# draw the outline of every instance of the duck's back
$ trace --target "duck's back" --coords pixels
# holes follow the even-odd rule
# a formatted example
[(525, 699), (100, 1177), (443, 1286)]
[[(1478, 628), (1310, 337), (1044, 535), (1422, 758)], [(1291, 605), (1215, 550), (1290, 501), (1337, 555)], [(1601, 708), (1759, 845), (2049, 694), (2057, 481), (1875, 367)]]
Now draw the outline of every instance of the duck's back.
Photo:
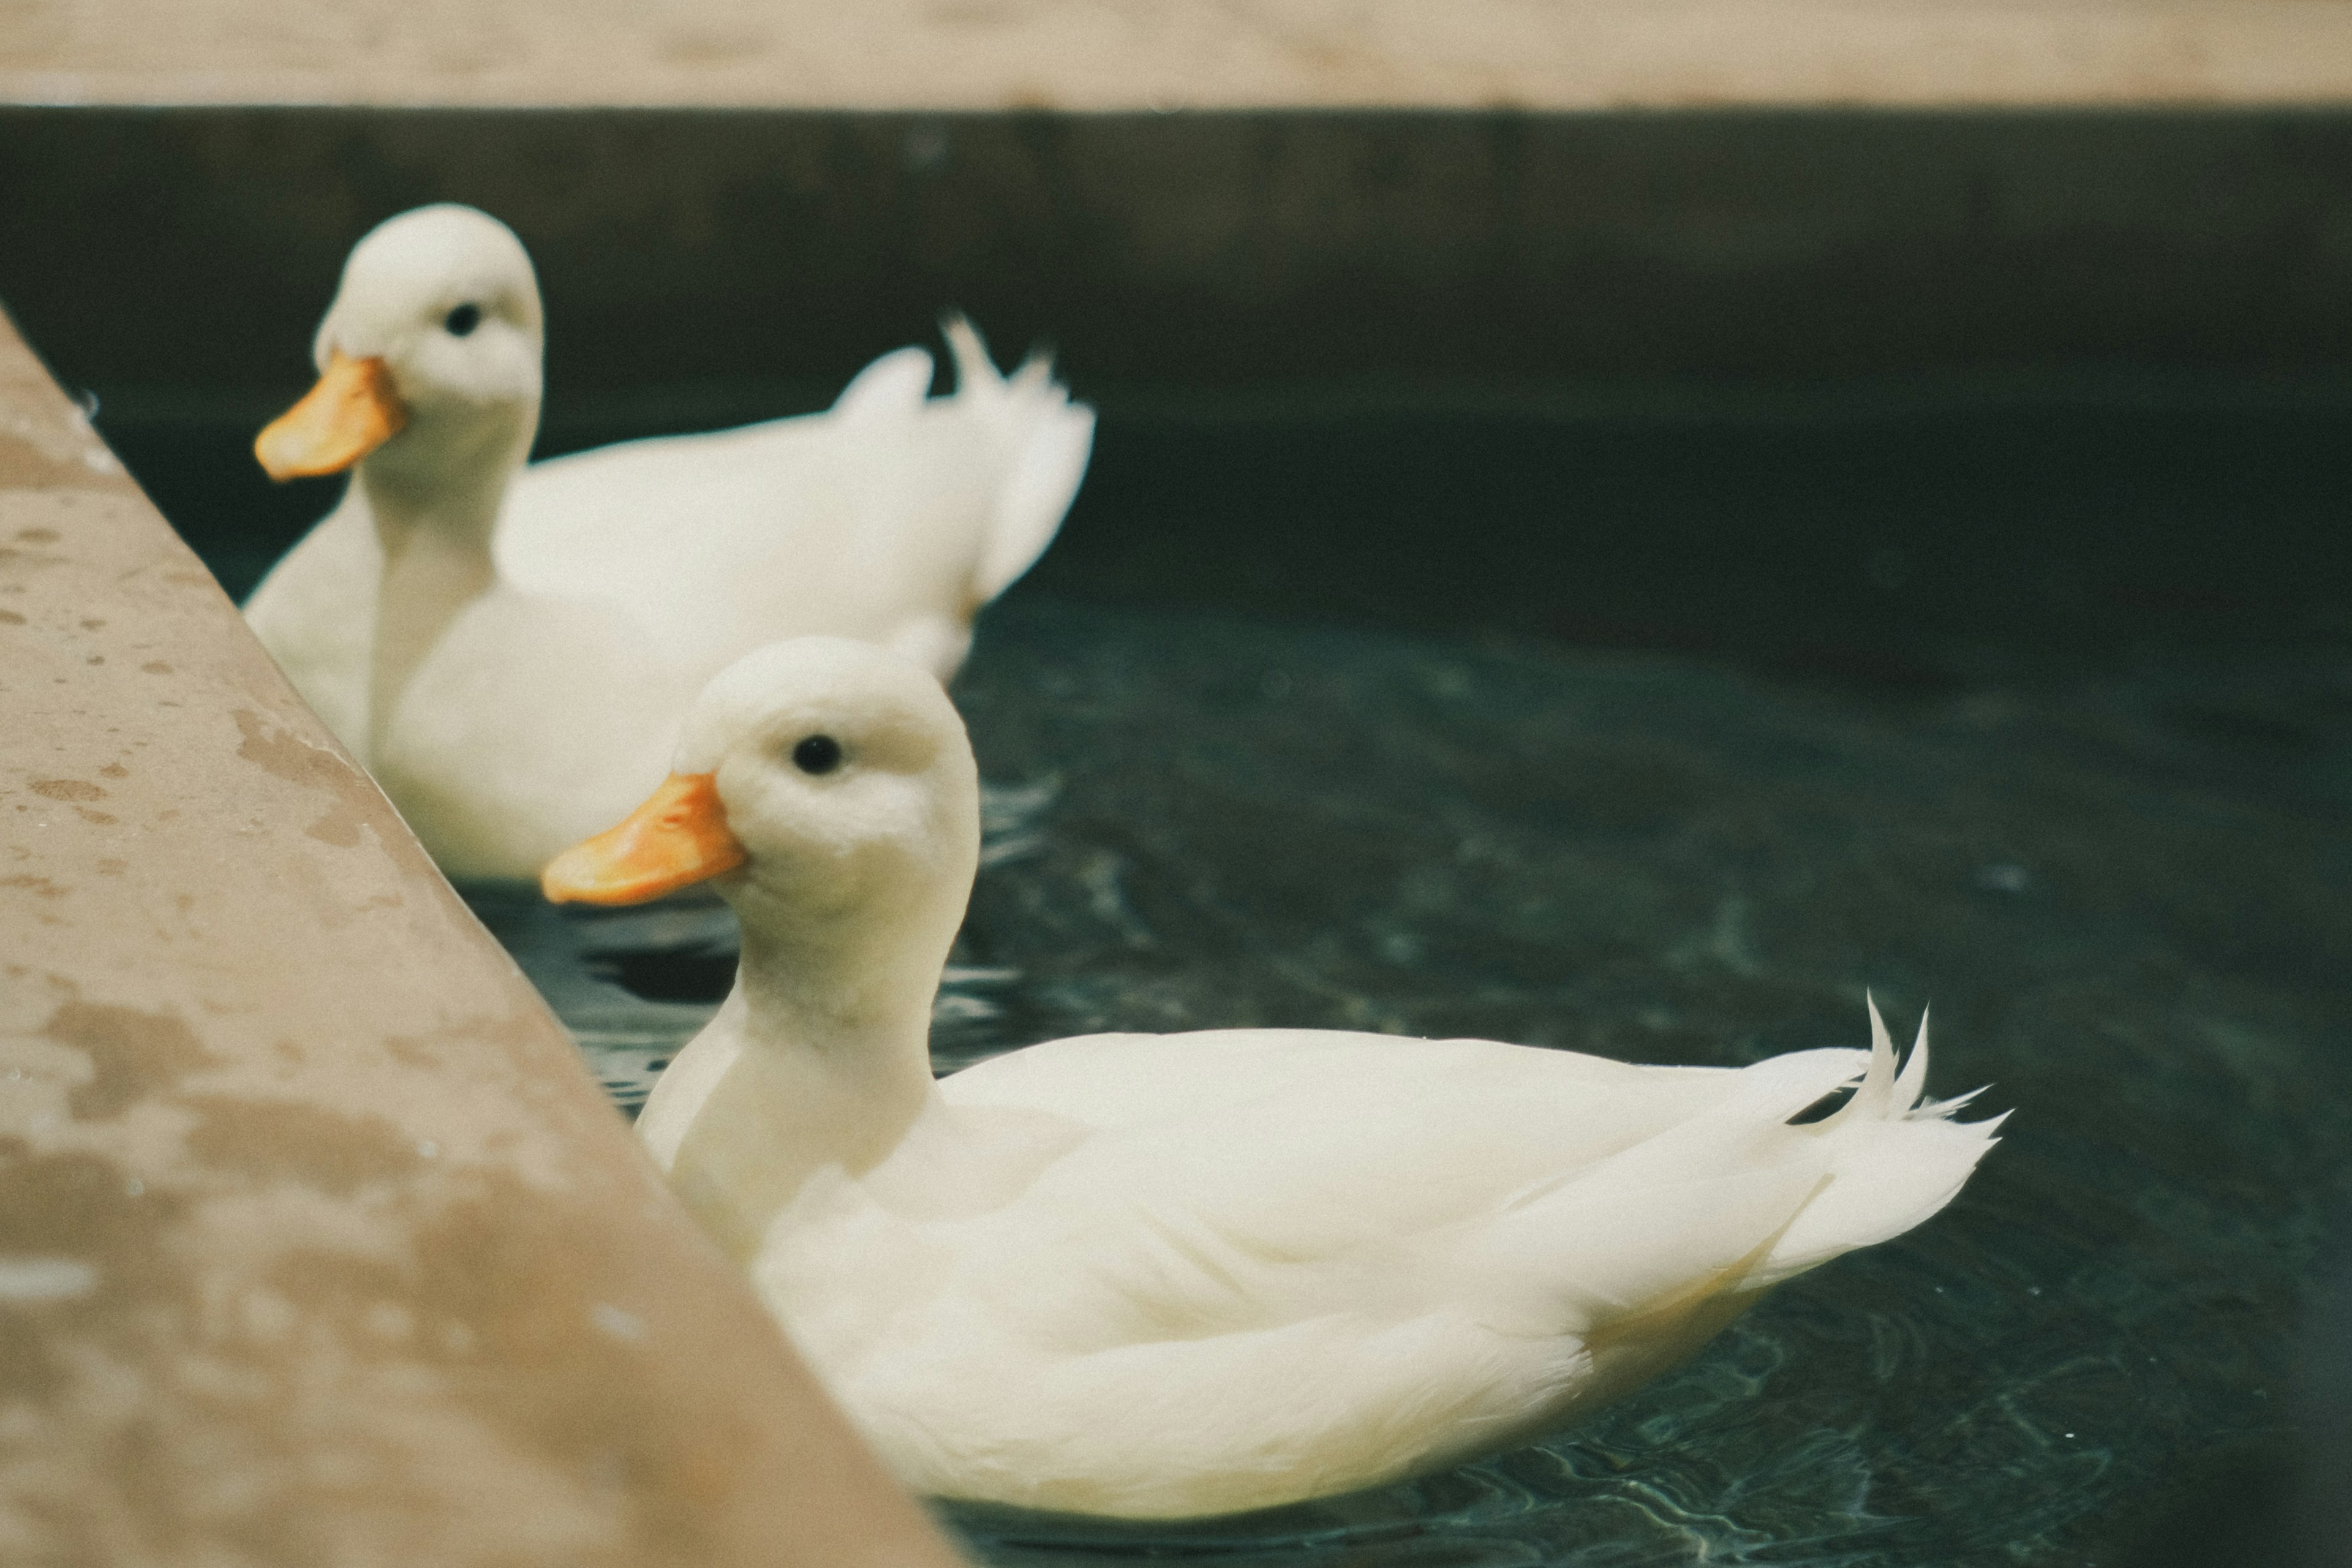
[(919, 411), (885, 430), (857, 431), (813, 416), (728, 432), (627, 443), (534, 465), (516, 481), (498, 539), (501, 576), (533, 596), (609, 600), (632, 616), (672, 662), (707, 673), (752, 647), (793, 635), (835, 635), (884, 643), (925, 619), (963, 620), (978, 605), (968, 586), (992, 498), (987, 487), (998, 465), (983, 433), (950, 415)]
[[(1780, 1244), (1838, 1184), (1851, 1149), (1876, 1135), (1850, 1117), (1794, 1128), (1787, 1119), (1856, 1075), (1863, 1053), (1815, 1050), (1736, 1070), (1659, 1068), (1478, 1041), (1426, 1042), (1314, 1031), (1234, 1031), (1171, 1037), (1094, 1037), (1012, 1054), (943, 1080), (946, 1109), (913, 1162), (951, 1169), (960, 1146), (982, 1162), (992, 1142), (1036, 1167), (1016, 1181), (996, 1169), (969, 1185), (1019, 1194), (980, 1214), (922, 1213), (887, 1163), (866, 1180), (816, 1183), (774, 1228), (755, 1270), (775, 1307), (900, 1471), (930, 1490), (1045, 1507), (1144, 1516), (1218, 1512), (1379, 1482), (1519, 1439), (1687, 1354), (1769, 1282), (1844, 1247), (1780, 1257)], [(1955, 1128), (1931, 1112), (1908, 1125), (1933, 1179), (1868, 1202), (1864, 1231), (1905, 1228), (1942, 1205), (1984, 1148), (1981, 1128)], [(992, 1141), (993, 1118), (1022, 1133)]]
[(898, 350), (861, 372), (830, 410), (726, 431), (625, 443), (533, 465), (516, 482), (501, 521), (498, 549), (501, 575), (523, 593), (571, 599), (611, 598), (633, 615), (673, 663), (706, 675), (750, 648), (791, 636), (836, 635), (895, 647), (946, 678), (962, 659), (971, 613), (1020, 575), (1050, 542), (1084, 472), (1093, 424), (1037, 366), (1008, 381), (997, 374), (966, 326), (950, 325), (961, 384), (953, 397), (927, 398), (932, 362), (920, 349)]

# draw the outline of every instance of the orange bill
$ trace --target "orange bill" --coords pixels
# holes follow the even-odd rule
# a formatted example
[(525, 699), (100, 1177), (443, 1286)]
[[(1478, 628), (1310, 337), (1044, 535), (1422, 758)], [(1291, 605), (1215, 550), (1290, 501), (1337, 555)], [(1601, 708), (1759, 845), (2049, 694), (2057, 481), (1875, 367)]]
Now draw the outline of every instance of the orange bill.
[(563, 852), (544, 869), (541, 889), (550, 901), (622, 905), (643, 902), (717, 875), (744, 863), (748, 854), (728, 827), (714, 774), (673, 774), (623, 823)]
[(261, 431), (255, 443), (256, 457), (274, 480), (332, 474), (352, 467), (399, 431), (407, 421), (407, 411), (394, 389), (390, 373), (381, 357), (352, 359), (331, 350), (329, 367), (309, 394)]

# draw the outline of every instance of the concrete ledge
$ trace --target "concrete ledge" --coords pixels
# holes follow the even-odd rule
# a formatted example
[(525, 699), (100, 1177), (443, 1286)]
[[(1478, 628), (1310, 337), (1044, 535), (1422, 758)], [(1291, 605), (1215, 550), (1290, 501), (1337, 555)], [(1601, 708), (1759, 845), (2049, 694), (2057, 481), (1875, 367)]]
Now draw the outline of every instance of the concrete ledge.
[(534, 994), (446, 886), (382, 796), (296, 699), (219, 592), (5, 325), (0, 323), (0, 1560), (19, 1563), (146, 1564), (887, 1564), (945, 1566), (953, 1556), (856, 1444), (729, 1264), (694, 1231)]
[(652, 7), (626, 0), (478, 0), (466, 4), (350, 0), (331, 6), (216, 0), (13, 0), (0, 47), (0, 100), (49, 103), (314, 103), (1003, 110), (1397, 106), (1561, 110), (1723, 105), (2039, 106), (2113, 103), (2310, 103), (2352, 98), (2352, 7), (2327, 0), (2056, 0), (2035, 5), (1907, 0), (1258, 0), (1237, 5), (1198, 0), (884, 0), (848, 6), (818, 0), (694, 0)]

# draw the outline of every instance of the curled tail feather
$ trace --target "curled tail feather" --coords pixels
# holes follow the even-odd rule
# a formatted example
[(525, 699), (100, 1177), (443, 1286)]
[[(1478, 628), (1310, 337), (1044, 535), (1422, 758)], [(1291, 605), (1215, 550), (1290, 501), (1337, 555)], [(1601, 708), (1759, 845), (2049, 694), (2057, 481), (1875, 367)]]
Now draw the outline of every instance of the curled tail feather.
[(1054, 379), (1050, 355), (1034, 352), (1008, 379), (999, 372), (978, 330), (959, 311), (943, 318), (940, 328), (956, 368), (956, 400), (1002, 422), (1009, 446), (990, 530), (972, 579), (971, 595), (975, 606), (992, 600), (1025, 573), (1050, 544), (1076, 496), (1090, 457), (1095, 414), (1087, 405), (1071, 403), (1066, 389)]
[(1927, 1019), (1924, 1013), (1914, 1047), (1900, 1065), (1874, 998), (1866, 998), (1874, 1036), (1868, 1065), (1848, 1102), (1831, 1116), (1801, 1130), (1824, 1142), (1831, 1182), (1807, 1204), (1779, 1241), (1761, 1272), (1763, 1282), (1790, 1277), (1841, 1253), (1897, 1237), (1946, 1206), (1995, 1142), (2008, 1113), (1974, 1122), (1959, 1122), (1954, 1114), (1981, 1093), (1980, 1089), (1939, 1102), (1924, 1097), (1929, 1052)]
[(1008, 384), (994, 363), (979, 331), (961, 310), (945, 313), (940, 323), (941, 334), (948, 345), (956, 374), (955, 397), (988, 401)]

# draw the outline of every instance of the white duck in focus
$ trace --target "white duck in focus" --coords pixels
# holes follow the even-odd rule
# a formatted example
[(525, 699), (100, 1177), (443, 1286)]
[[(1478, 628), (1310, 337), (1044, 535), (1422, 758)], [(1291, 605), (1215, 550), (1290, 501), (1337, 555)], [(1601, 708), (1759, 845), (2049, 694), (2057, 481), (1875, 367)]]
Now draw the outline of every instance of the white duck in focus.
[(448, 873), (529, 879), (561, 848), (621, 816), (659, 780), (692, 694), (731, 658), (783, 637), (822, 632), (887, 644), (946, 679), (969, 648), (972, 614), (1022, 574), (1051, 542), (1085, 472), (1093, 423), (1035, 358), (1003, 378), (968, 323), (948, 323), (959, 384), (954, 396), (929, 399), (931, 357), (905, 348), (867, 366), (827, 412), (707, 435), (628, 442), (525, 467), (541, 401), (542, 311), (530, 258), (507, 226), (471, 207), (436, 205), (388, 219), (356, 246), (314, 342), (320, 383), (257, 440), (257, 454), (276, 479), (355, 470), (341, 502), (262, 581), (245, 606), (249, 624), (310, 704), (377, 778)]
[[(1252, 1029), (1068, 1038), (1009, 1053), (934, 1082), (927, 1048), (931, 1000), (972, 883), (978, 840), (975, 765), (959, 717), (930, 675), (874, 647), (814, 637), (758, 650), (719, 675), (690, 710), (670, 779), (639, 813), (554, 861), (542, 882), (550, 898), (626, 904), (709, 878), (740, 915), (743, 956), (732, 994), (657, 1083), (638, 1127), (691, 1209), (740, 1258), (793, 1340), (905, 1483), (933, 1495), (1135, 1518), (1234, 1512), (1386, 1482), (1527, 1440), (1685, 1357), (1773, 1283), (1923, 1222), (1959, 1191), (2000, 1122), (1951, 1121), (1958, 1101), (1925, 1101), (1926, 1028), (1901, 1070), (1874, 1005), (1872, 1049), (1799, 1051), (1738, 1069), (1632, 1066), (1561, 1050), (1313, 1030)], [(1822, 1121), (1790, 1120), (1846, 1085), (1853, 1098)]]

